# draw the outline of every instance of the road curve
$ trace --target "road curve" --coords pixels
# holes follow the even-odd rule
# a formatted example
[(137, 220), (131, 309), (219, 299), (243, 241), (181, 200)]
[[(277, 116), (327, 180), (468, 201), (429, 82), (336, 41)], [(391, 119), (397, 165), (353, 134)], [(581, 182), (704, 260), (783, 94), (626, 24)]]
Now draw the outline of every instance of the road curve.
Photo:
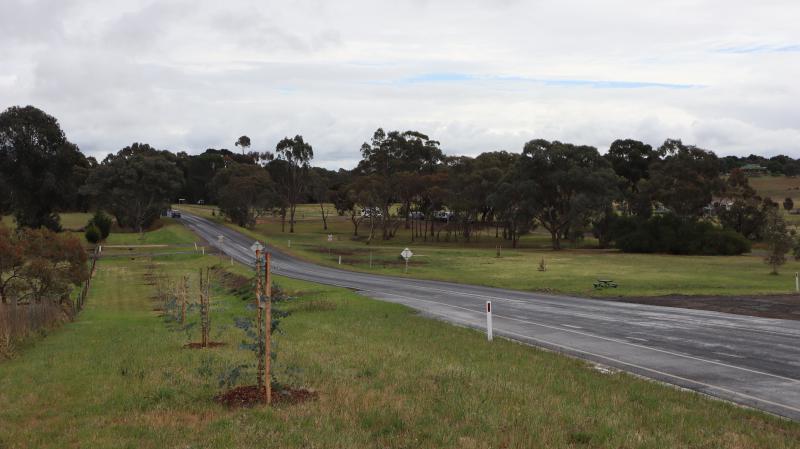
[[(495, 334), (602, 364), (800, 421), (800, 321), (769, 319), (706, 311), (604, 301), (564, 296), (547, 295), (502, 289), (361, 273), (326, 267), (298, 260), (272, 247), (268, 247), (272, 254), (274, 272), (283, 276), (353, 289), (372, 298), (404, 304), (432, 317), (456, 324), (482, 329), (485, 325), (485, 301), (492, 300)], [(252, 239), (234, 230), (200, 217), (184, 213), (182, 220), (187, 226), (214, 246), (243, 264), (253, 265)]]

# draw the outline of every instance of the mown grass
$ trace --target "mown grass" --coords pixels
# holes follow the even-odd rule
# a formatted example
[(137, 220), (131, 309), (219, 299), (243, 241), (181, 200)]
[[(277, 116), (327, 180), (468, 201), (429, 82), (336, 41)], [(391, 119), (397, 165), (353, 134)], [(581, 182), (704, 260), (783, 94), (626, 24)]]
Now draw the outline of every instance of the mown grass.
[[(278, 381), (317, 390), (320, 399), (299, 405), (229, 411), (210, 399), (220, 391), (217, 377), (235, 365), (250, 360), (252, 353), (236, 348), (243, 334), (230, 324), (233, 317), (251, 313), (243, 300), (215, 289), (211, 337), (230, 343), (227, 347), (197, 351), (181, 349), (188, 336), (152, 311), (153, 287), (143, 281), (148, 270), (175, 277), (190, 274), (215, 259), (211, 256), (174, 256), (156, 258), (154, 269), (146, 258), (102, 261), (85, 311), (80, 318), (0, 367), (0, 448), (51, 448), (74, 447), (111, 448), (387, 447), (430, 448), (584, 448), (791, 448), (800, 440), (800, 425), (624, 374), (601, 374), (586, 363), (500, 339), (490, 343), (478, 332), (423, 318), (403, 306), (371, 300), (342, 289), (278, 278), (278, 282), (297, 297), (289, 307), (294, 313), (283, 321), (284, 333), (275, 339), (279, 356), (275, 367)], [(239, 382), (252, 383), (249, 376)]]
[[(494, 234), (480, 236), (478, 242), (412, 242), (407, 231), (401, 228), (397, 238), (386, 242), (378, 240), (370, 244), (352, 239), (352, 227), (346, 218), (334, 216), (329, 219), (329, 230), (323, 230), (321, 219), (308, 216), (296, 224), (296, 233), (281, 232), (279, 221), (270, 219), (249, 230), (226, 224), (255, 238), (265, 239), (274, 246), (308, 260), (327, 265), (373, 273), (441, 280), (523, 290), (592, 296), (726, 295), (790, 294), (794, 292), (794, 273), (800, 270), (800, 262), (790, 259), (778, 276), (771, 275), (769, 267), (763, 262), (763, 250), (740, 256), (683, 256), (651, 254), (627, 254), (612, 250), (578, 248), (554, 251), (541, 247), (547, 244), (547, 236), (540, 234), (524, 237), (518, 250), (504, 247), (497, 258), (496, 245), (507, 243), (494, 238)], [(415, 253), (406, 275), (399, 253), (407, 245)], [(618, 288), (596, 290), (592, 284), (598, 279), (613, 279), (619, 284)], [(209, 208), (190, 207), (186, 210), (223, 222), (218, 216), (211, 216)], [(328, 233), (336, 236), (333, 242), (326, 241)], [(543, 260), (547, 271), (538, 271)], [(342, 256), (342, 266), (337, 264)], [(370, 253), (373, 262), (370, 268)]]
[[(76, 231), (84, 228), (93, 214), (92, 213), (76, 212), (63, 212), (59, 214), (61, 227), (66, 230)], [(16, 227), (16, 222), (13, 215), (4, 215), (0, 221), (0, 225), (12, 227)]]
[(145, 244), (149, 245), (154, 244), (189, 245), (198, 240), (197, 236), (184, 226), (178, 220), (169, 218), (161, 218), (160, 221), (161, 226), (154, 230), (142, 234), (134, 232), (112, 232), (104, 244), (111, 245), (140, 245)]

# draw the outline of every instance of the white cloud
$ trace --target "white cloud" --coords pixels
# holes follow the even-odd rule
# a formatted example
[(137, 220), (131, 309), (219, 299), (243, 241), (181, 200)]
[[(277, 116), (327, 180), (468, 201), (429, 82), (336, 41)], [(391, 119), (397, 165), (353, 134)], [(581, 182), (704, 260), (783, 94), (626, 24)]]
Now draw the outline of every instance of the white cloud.
[(212, 1), (80, 1), (6, 0), (0, 3), (0, 107), (33, 103), (59, 118), (68, 136), (86, 152), (101, 157), (137, 140), (163, 148), (198, 152), (210, 147), (233, 147), (234, 140), (243, 133), (252, 137), (254, 149), (269, 149), (282, 137), (301, 133), (314, 145), (317, 163), (330, 167), (355, 165), (359, 147), (377, 127), (421, 130), (440, 141), (450, 154), (470, 154), (499, 149), (519, 151), (526, 140), (539, 137), (594, 145), (604, 151), (614, 138), (639, 138), (655, 145), (672, 136), (723, 154), (782, 153), (800, 157), (800, 90), (795, 79), (800, 71), (800, 3), (790, 0), (760, 2), (707, 0), (633, 2), (627, 1), (486, 0), (338, 1), (311, 0), (290, 2), (244, 0)]

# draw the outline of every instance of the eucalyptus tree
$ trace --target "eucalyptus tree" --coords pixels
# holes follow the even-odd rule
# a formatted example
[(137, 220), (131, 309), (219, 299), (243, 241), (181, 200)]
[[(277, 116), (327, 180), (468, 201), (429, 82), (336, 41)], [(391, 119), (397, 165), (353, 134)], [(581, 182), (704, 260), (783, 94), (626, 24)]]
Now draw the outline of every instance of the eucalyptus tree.
[(665, 155), (663, 159), (655, 162), (650, 168), (650, 179), (644, 182), (642, 189), (654, 200), (662, 204), (681, 218), (695, 220), (704, 215), (704, 211), (712, 202), (715, 195), (723, 191), (724, 184), (720, 176), (721, 172), (721, 165), (716, 155), (712, 152), (690, 145), (683, 144), (681, 140), (667, 139), (658, 151)]
[(517, 162), (515, 180), (525, 193), (525, 202), (531, 215), (546, 229), (551, 233), (552, 249), (561, 249), (561, 239), (568, 234), (571, 227), (582, 227), (595, 214), (604, 212), (618, 194), (617, 187), (619, 180), (608, 161), (603, 158), (594, 147), (537, 139), (525, 144), (522, 155)]
[(310, 167), (310, 162), (314, 156), (312, 146), (304, 140), (300, 134), (292, 138), (285, 137), (276, 146), (275, 154), (268, 155), (269, 159), (283, 161), (276, 165), (284, 170), (285, 184), (280, 191), (289, 213), (290, 232), (294, 233), (295, 216), (297, 204), (301, 202), (308, 187), (308, 174)]
[(257, 217), (270, 208), (275, 204), (275, 192), (273, 183), (267, 171), (259, 165), (233, 163), (218, 172), (211, 183), (216, 193), (219, 210), (239, 226), (248, 227), (255, 225)]
[(374, 134), (370, 143), (364, 143), (361, 147), (362, 158), (356, 170), (360, 174), (374, 177), (380, 184), (370, 183), (372, 196), (378, 202), (377, 207), (381, 210), (382, 236), (385, 241), (394, 235), (394, 228), (391, 213), (391, 205), (396, 201), (400, 201), (407, 215), (414, 197), (420, 193), (406, 184), (413, 177), (428, 175), (436, 171), (444, 157), (437, 141), (430, 139), (427, 135), (414, 131), (392, 131), (388, 133), (379, 128)]
[(58, 211), (75, 207), (78, 202), (80, 187), (88, 173), (89, 163), (75, 144), (68, 141), (56, 118), (32, 106), (21, 107), (13, 106), (0, 113), (0, 188), (4, 189), (0, 205), (13, 211), (18, 226), (35, 228), (44, 227), (54, 230), (60, 230)]
[(663, 156), (663, 152), (643, 142), (631, 139), (618, 139), (613, 142), (604, 157), (609, 161), (616, 174), (620, 177), (620, 188), (624, 207), (623, 212), (646, 217), (650, 216), (652, 212), (652, 205), (650, 199), (640, 191), (641, 181), (650, 179), (650, 167)]
[(132, 228), (141, 233), (155, 221), (163, 210), (169, 207), (175, 196), (180, 191), (183, 181), (183, 176), (176, 163), (177, 158), (173, 153), (157, 150), (147, 144), (135, 143), (114, 154), (106, 157), (89, 177), (83, 191), (93, 196), (98, 205), (112, 213), (120, 226)]
[(244, 135), (243, 135), (239, 137), (235, 143), (235, 146), (241, 147), (243, 155), (247, 153), (247, 151), (246, 150), (250, 148), (251, 144), (251, 140), (248, 136)]

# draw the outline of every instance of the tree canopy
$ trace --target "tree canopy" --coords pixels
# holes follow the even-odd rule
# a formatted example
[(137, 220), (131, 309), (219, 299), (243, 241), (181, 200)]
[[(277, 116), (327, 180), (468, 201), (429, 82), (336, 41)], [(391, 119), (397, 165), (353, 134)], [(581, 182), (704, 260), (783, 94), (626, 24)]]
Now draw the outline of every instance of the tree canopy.
[(173, 201), (183, 182), (183, 176), (176, 163), (174, 154), (166, 151), (159, 151), (147, 144), (136, 143), (124, 148), (114, 155), (109, 155), (92, 173), (84, 190), (93, 196), (97, 204), (111, 212), (120, 226), (132, 228), (141, 233), (148, 228)]
[(281, 191), (284, 195), (284, 199), (289, 211), (290, 225), (290, 232), (294, 232), (296, 206), (301, 200), (308, 186), (307, 178), (307, 174), (310, 167), (310, 162), (314, 156), (312, 147), (309, 143), (305, 142), (301, 135), (297, 135), (293, 138), (284, 138), (276, 145), (275, 156), (278, 160), (285, 162), (285, 164), (279, 164), (275, 167), (282, 167), (285, 171), (284, 175), (285, 179), (285, 188)]
[(87, 174), (88, 162), (76, 145), (68, 141), (55, 118), (32, 106), (12, 106), (0, 114), (0, 188), (7, 189), (8, 197), (0, 202), (0, 206), (13, 210), (18, 227), (45, 227), (55, 231), (61, 229), (57, 211), (78, 206), (79, 188), (83, 183)]
[(223, 169), (214, 177), (212, 185), (216, 192), (217, 202), (220, 211), (239, 226), (250, 227), (254, 225), (258, 216), (275, 204), (275, 191), (268, 172), (262, 166), (233, 163)]
[(582, 228), (594, 214), (601, 214), (617, 195), (618, 178), (608, 162), (602, 158), (596, 148), (540, 139), (528, 142), (524, 147), (515, 176), (524, 192), (528, 208), (543, 227), (550, 232), (553, 249), (560, 249), (561, 239), (569, 234), (570, 228)]

